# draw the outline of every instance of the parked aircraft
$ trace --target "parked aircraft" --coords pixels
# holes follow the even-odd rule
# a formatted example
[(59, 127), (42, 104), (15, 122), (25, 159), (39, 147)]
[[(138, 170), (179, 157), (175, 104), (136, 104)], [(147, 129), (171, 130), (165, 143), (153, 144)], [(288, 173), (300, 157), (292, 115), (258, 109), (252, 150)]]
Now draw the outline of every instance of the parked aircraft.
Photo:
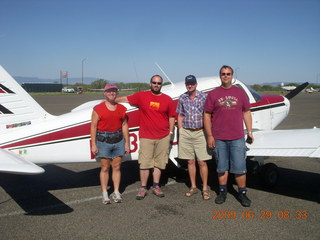
[(308, 88), (306, 88), (305, 91), (307, 93), (320, 92), (320, 89), (315, 89), (312, 87)]
[[(91, 101), (78, 106), (70, 112), (59, 116), (54, 116), (45, 111), (4, 69), (0, 65), (0, 172), (23, 174), (36, 174), (43, 173), (44, 169), (37, 165), (46, 164), (91, 162), (96, 162), (90, 148), (90, 123), (92, 108), (102, 100)], [(293, 157), (320, 157), (320, 129), (280, 130), (272, 130), (286, 118), (289, 112), (290, 104), (289, 99), (293, 97), (306, 87), (307, 82), (285, 96), (269, 95), (261, 95), (238, 80), (234, 80), (233, 84), (243, 89), (250, 100), (255, 140), (253, 144), (248, 146), (250, 148), (247, 155), (257, 161), (257, 165), (261, 171), (265, 184), (271, 186), (277, 182), (278, 176), (276, 167), (273, 163), (264, 164), (264, 156)], [(139, 113), (136, 107), (124, 104), (128, 108), (130, 139), (130, 154), (124, 158), (127, 160), (137, 160), (139, 148)], [(179, 97), (185, 90), (184, 82), (178, 82), (174, 84), (163, 86), (162, 91), (172, 97), (176, 105)], [(202, 91), (207, 92), (220, 85), (220, 77), (208, 77), (206, 78), (198, 78), (198, 89)], [(170, 153), (170, 160), (179, 167), (177, 156), (177, 133), (175, 132)]]
[(297, 88), (295, 87), (297, 86), (291, 86), (289, 85), (285, 86), (284, 83), (281, 83), (281, 88), (286, 91), (292, 91)]

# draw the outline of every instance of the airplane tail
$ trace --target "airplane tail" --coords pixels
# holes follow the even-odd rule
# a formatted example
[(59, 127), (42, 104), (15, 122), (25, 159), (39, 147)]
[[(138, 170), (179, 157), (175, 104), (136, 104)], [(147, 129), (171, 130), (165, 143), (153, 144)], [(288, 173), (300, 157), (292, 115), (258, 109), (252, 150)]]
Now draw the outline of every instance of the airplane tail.
[(42, 121), (53, 116), (48, 113), (26, 92), (6, 71), (1, 65), (0, 67), (0, 134), (11, 129), (28, 125), (33, 124), (37, 122)]

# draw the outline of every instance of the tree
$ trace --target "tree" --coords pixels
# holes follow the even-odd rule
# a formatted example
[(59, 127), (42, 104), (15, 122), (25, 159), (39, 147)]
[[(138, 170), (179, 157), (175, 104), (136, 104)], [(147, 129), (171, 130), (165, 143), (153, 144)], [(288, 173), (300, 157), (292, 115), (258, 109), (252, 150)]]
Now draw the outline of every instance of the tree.
[(99, 79), (99, 80), (94, 81), (90, 84), (90, 88), (93, 89), (103, 89), (104, 87), (108, 82), (108, 81), (103, 79)]

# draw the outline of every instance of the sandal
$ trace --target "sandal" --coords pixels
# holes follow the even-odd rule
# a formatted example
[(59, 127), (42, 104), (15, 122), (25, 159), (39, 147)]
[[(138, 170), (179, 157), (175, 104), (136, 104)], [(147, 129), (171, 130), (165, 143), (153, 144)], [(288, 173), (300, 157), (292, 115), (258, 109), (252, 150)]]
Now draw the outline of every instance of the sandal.
[(186, 197), (190, 197), (195, 194), (198, 193), (198, 189), (196, 188), (190, 188), (185, 194)]
[(210, 200), (211, 198), (211, 196), (209, 190), (202, 190), (202, 196), (203, 200)]

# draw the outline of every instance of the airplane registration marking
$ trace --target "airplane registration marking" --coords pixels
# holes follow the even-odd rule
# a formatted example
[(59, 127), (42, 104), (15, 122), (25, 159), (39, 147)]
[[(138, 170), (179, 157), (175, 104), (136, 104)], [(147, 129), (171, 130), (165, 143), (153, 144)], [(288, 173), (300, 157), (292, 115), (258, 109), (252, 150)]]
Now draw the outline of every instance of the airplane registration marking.
[(129, 135), (130, 141), (129, 139), (130, 143), (130, 153), (136, 152), (138, 148), (138, 144), (137, 142), (138, 138), (136, 134), (134, 133), (130, 133)]

